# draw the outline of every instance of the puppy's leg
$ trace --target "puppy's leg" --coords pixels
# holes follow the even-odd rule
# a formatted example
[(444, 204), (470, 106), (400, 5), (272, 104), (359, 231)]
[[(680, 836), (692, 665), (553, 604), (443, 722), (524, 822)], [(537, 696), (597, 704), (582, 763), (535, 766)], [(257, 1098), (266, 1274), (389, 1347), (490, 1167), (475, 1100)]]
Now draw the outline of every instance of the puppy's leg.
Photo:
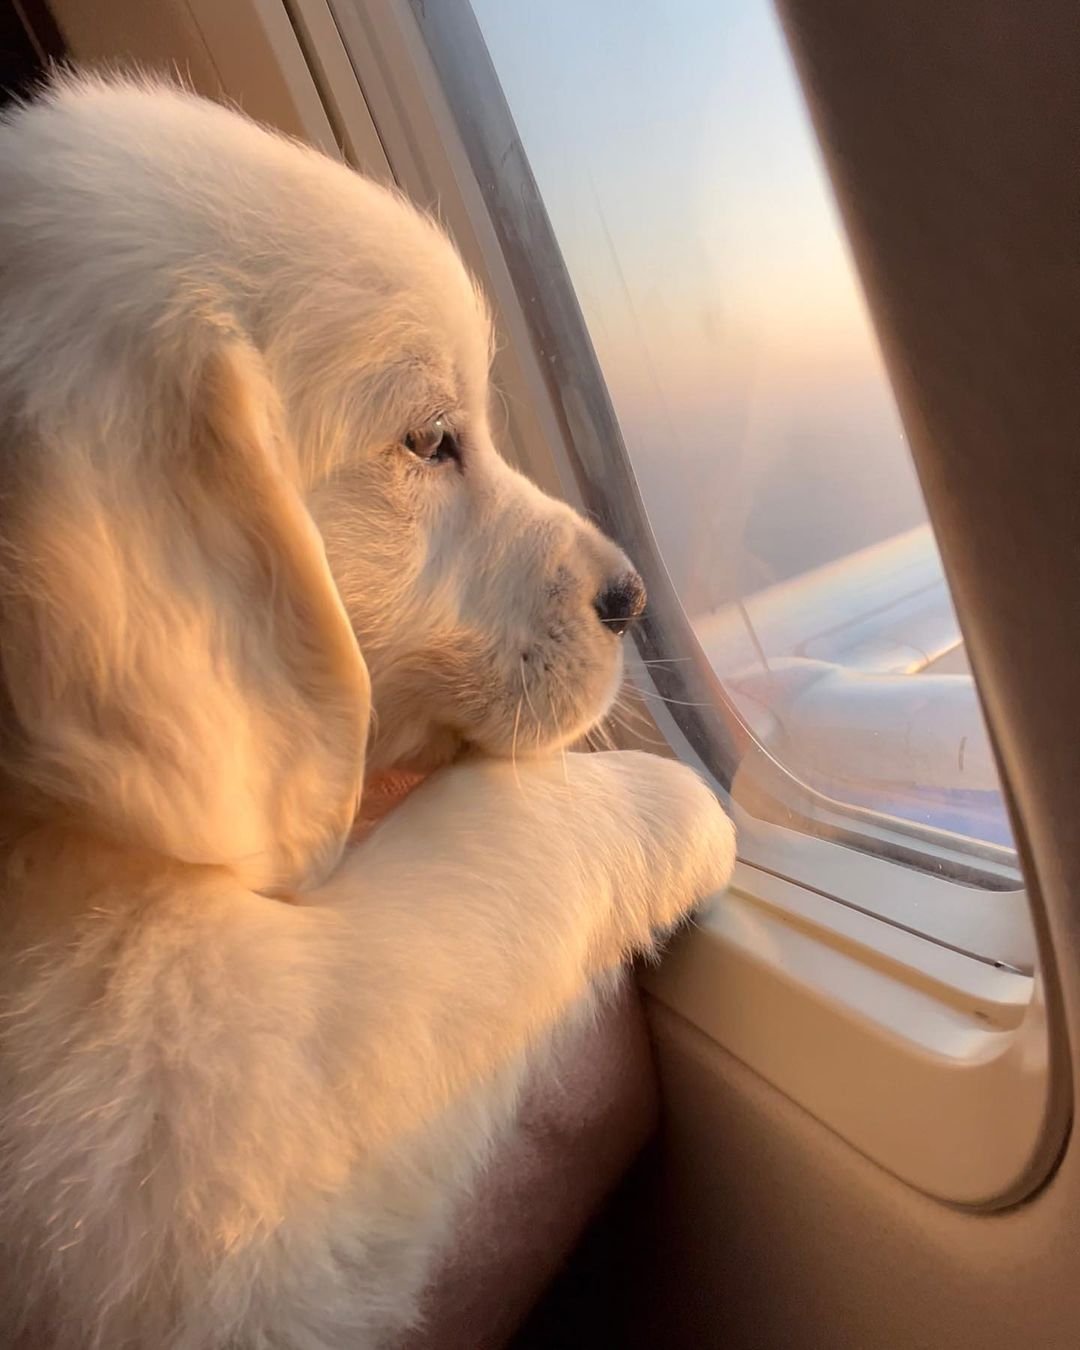
[[(367, 1128), (389, 1138), (433, 1116), (455, 1097), (512, 1059), (584, 992), (592, 979), (651, 945), (655, 937), (728, 880), (734, 860), (733, 829), (712, 794), (696, 776), (679, 764), (642, 754), (616, 753), (519, 764), (484, 762), (455, 766), (421, 788), (352, 853), (329, 884), (311, 897), (312, 903), (334, 910), (343, 921), (341, 961), (356, 962), (357, 997), (362, 1000), (364, 1098), (380, 1106)], [(376, 1063), (365, 1047), (380, 1047)]]
[(0, 1118), (0, 1227), (8, 1249), (0, 1266), (0, 1341), (7, 1345), (31, 1325), (48, 1350), (138, 1346), (140, 1350), (217, 1350), (268, 1345), (315, 1350), (382, 1344), (380, 1329), (407, 1319), (452, 1193), (509, 1107), (523, 1054), (602, 975), (728, 879), (733, 853), (732, 830), (706, 786), (679, 765), (642, 755), (610, 754), (552, 762), (458, 765), (425, 784), (348, 856), (331, 883), (292, 906), (247, 892), (219, 868), (179, 868), (147, 875), (144, 863), (126, 873), (115, 853), (45, 847), (24, 879), (27, 906), (85, 887), (87, 914), (4, 965), (0, 1057), (8, 1093)]

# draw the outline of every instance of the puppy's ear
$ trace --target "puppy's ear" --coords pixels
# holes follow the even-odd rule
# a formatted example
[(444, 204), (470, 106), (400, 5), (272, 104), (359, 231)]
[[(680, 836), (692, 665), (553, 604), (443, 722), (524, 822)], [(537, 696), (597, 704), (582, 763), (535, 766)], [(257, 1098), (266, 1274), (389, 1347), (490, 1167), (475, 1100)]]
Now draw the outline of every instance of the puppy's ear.
[(124, 355), (56, 409), (23, 415), (0, 465), (3, 558), (0, 562), (0, 667), (4, 681), (0, 763), (9, 793), (54, 814), (57, 807), (112, 837), (190, 863), (232, 866), (256, 890), (303, 888), (321, 878), (336, 863), (359, 801), (370, 706), (369, 678), (326, 564), (322, 542), (303, 504), (278, 402), (259, 356), (247, 342), (209, 324), (184, 356)]

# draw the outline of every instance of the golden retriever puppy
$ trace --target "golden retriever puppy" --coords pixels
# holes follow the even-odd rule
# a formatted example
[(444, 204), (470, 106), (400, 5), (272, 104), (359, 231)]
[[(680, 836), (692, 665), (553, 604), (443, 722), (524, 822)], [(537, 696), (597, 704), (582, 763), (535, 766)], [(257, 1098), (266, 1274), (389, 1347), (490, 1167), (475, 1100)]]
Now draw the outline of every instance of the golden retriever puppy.
[[(512, 1111), (523, 1064), (563, 1014), (730, 876), (733, 831), (709, 790), (680, 764), (637, 754), (548, 756), (605, 715), (621, 677), (619, 633), (644, 603), (641, 585), (622, 552), (564, 505), (547, 498), (499, 459), (488, 424), (490, 327), (482, 299), (440, 229), (389, 191), (228, 111), (166, 86), (71, 80), (0, 129), (0, 1341), (45, 1350), (354, 1350), (386, 1344), (410, 1319), (451, 1203)], [(347, 847), (366, 778), (376, 770), (446, 765), (360, 843)]]

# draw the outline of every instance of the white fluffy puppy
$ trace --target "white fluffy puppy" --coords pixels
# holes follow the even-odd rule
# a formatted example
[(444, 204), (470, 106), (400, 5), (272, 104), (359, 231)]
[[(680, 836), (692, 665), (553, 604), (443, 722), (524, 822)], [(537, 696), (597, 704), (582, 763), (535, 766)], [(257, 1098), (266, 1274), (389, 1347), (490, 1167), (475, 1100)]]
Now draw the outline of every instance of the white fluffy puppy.
[[(729, 877), (733, 832), (707, 788), (679, 764), (632, 753), (543, 758), (605, 715), (622, 673), (618, 634), (644, 601), (624, 555), (566, 506), (547, 498), (498, 458), (488, 425), (490, 327), (481, 299), (443, 233), (403, 201), (331, 161), (183, 92), (147, 85), (73, 81), (0, 127), (0, 908), (0, 1341), (52, 1350), (352, 1350), (379, 1345), (411, 1316), (449, 1205), (512, 1106), (525, 1056), (570, 1005)], [(451, 761), (362, 843), (346, 849), (365, 779), (375, 768)]]

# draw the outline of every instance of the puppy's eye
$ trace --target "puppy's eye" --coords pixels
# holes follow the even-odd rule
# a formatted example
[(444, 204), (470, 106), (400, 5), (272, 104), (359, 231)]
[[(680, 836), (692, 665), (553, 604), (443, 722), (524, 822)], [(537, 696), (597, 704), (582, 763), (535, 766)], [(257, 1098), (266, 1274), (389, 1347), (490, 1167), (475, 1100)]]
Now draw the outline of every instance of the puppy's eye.
[(443, 418), (437, 417), (420, 429), (409, 432), (403, 439), (403, 444), (407, 450), (425, 463), (436, 464), (452, 460), (460, 462), (460, 447), (456, 437)]

